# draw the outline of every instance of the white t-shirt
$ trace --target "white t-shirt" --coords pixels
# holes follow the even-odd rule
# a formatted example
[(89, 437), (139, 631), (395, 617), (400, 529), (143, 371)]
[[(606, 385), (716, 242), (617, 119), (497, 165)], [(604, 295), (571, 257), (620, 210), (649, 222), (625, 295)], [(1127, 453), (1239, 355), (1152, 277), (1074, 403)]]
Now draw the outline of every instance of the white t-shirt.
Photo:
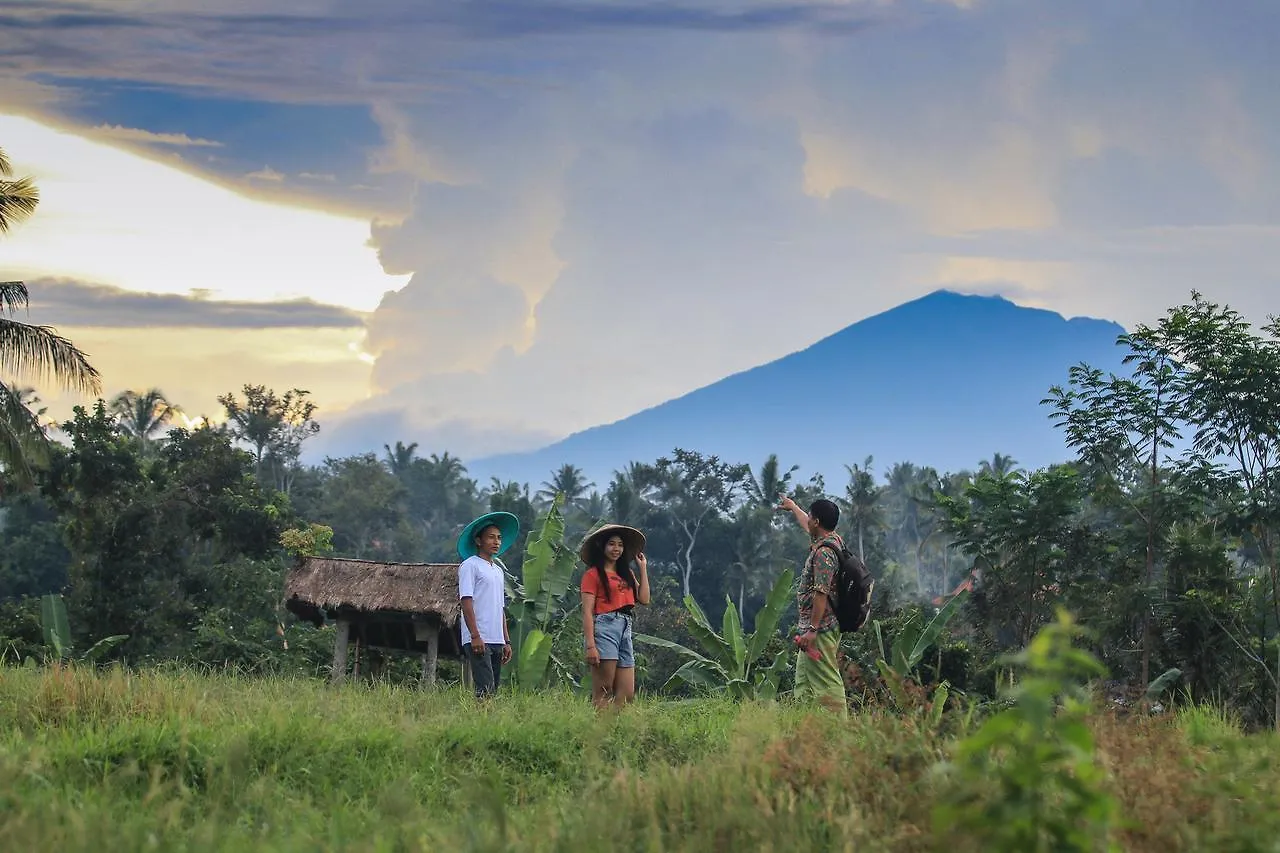
[[(492, 563), (479, 556), (471, 556), (459, 565), (459, 598), (472, 597), (477, 628), (481, 639), (487, 644), (501, 644), (505, 642), (503, 629), (505, 596), (504, 575), (502, 568), (496, 563)], [(471, 635), (464, 616), (461, 621), (461, 639), (464, 646), (470, 643)]]

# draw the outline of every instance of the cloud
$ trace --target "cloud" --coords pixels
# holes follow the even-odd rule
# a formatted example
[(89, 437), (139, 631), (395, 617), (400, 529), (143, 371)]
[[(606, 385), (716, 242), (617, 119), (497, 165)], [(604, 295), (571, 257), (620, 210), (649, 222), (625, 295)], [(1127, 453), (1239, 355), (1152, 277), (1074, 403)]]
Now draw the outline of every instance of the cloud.
[(103, 124), (93, 128), (92, 133), (99, 137), (129, 142), (185, 147), (223, 147), (223, 143), (211, 140), (191, 137), (183, 133), (158, 133), (141, 129)]
[[(373, 0), (346, 14), (329, 2), (234, 2), (197, 14), (176, 0), (58, 5), (62, 15), (118, 15), (141, 26), (93, 31), (68, 18), (59, 29), (39, 23), (45, 4), (10, 4), (29, 26), (0, 37), (0, 74), (90, 93), (75, 109), (106, 103), (119, 112), (91, 119), (223, 141), (219, 167), (236, 179), (270, 161), (272, 176), (337, 176), (312, 188), (336, 195), (374, 186), (389, 214), (368, 231), (384, 271), (402, 280), (365, 301), (373, 396), (343, 415), (345, 434), (427, 440), (468, 456), (618, 418), (801, 347), (854, 321), (938, 287), (1007, 294), (1064, 313), (1108, 316), (1126, 324), (1149, 319), (1196, 285), (1250, 311), (1264, 311), (1277, 283), (1274, 234), (1280, 225), (1280, 114), (1273, 94), (1280, 6), (1255, 3), (1226, 17), (1206, 4), (1179, 4), (1149, 15), (1110, 0), (1004, 2), (869, 0), (865, 2), (503, 3)], [(328, 302), (333, 294), (281, 264), (272, 276)], [(303, 181), (265, 180), (257, 191), (282, 194)], [(303, 258), (317, 240), (290, 243), (290, 257)], [(145, 120), (152, 111), (174, 117), (171, 126)]]
[(0, 139), (19, 173), (34, 176), (42, 194), (37, 214), (4, 239), (4, 276), (27, 279), (64, 278), (152, 293), (185, 293), (202, 288), (224, 300), (268, 302), (306, 298), (359, 311), (373, 308), (385, 292), (399, 287), (405, 278), (385, 275), (369, 242), (368, 221), (252, 200), (188, 174), (172, 165), (158, 163), (104, 143), (53, 130), (30, 120), (0, 115)]
[(276, 183), (281, 182), (285, 180), (285, 176), (281, 173), (272, 169), (268, 166), (263, 166), (262, 169), (251, 172), (245, 175), (245, 179), (266, 181)]
[(363, 318), (359, 313), (337, 306), (321, 304), (309, 299), (268, 302), (222, 301), (199, 295), (144, 293), (74, 281), (42, 279), (28, 282), (31, 320), (41, 324), (59, 326), (122, 328), (238, 328), (249, 329), (318, 328), (363, 328)]
[[(281, 391), (292, 388), (307, 389), (318, 406), (322, 425), (337, 421), (339, 412), (367, 398), (370, 364), (360, 356), (360, 343), (364, 333), (360, 328), (124, 328), (60, 325), (57, 330), (84, 351), (103, 376), (103, 394), (107, 399), (126, 389), (159, 388), (191, 417), (221, 415), (218, 395), (239, 391), (245, 383), (262, 384)], [(89, 402), (79, 396), (50, 387), (39, 389), (54, 418), (69, 417), (72, 406)]]

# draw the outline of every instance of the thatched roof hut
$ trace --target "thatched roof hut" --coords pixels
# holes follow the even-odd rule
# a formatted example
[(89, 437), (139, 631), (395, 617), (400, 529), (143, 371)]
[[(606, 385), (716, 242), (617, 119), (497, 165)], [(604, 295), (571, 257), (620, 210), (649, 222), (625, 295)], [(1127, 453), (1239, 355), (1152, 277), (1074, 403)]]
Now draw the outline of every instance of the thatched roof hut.
[(286, 608), (300, 618), (321, 626), (327, 618), (337, 622), (338, 634), (335, 640), (335, 678), (345, 666), (346, 644), (353, 640), (368, 647), (425, 654), (434, 670), (436, 653), (460, 654), (457, 564), (439, 563), (388, 563), (348, 558), (312, 557), (303, 558), (287, 575), (284, 590)]

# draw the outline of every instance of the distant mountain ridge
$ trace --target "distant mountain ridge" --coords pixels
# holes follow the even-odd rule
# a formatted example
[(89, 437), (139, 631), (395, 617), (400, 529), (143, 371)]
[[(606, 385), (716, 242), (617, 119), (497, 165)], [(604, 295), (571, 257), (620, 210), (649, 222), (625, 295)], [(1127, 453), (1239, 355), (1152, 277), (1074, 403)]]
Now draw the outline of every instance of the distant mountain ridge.
[(1039, 404), (1053, 384), (1066, 384), (1069, 367), (1080, 362), (1121, 373), (1123, 352), (1114, 342), (1125, 329), (1115, 322), (1090, 318), (1066, 319), (1053, 311), (1023, 307), (998, 296), (973, 296), (940, 290), (850, 325), (804, 349), (724, 379), (618, 421), (584, 430), (536, 451), (492, 456), (470, 463), (471, 475), (539, 484), (564, 462), (578, 465), (601, 488), (630, 460), (651, 462), (678, 446), (757, 466), (775, 452), (785, 467), (797, 463), (804, 474), (823, 473), (829, 491), (843, 491), (846, 465), (874, 456), (877, 476), (895, 462), (908, 461), (946, 471), (972, 469), (996, 452), (1012, 455), (1022, 466), (1037, 467), (1069, 458), (1062, 436), (1050, 421), (1048, 407)]

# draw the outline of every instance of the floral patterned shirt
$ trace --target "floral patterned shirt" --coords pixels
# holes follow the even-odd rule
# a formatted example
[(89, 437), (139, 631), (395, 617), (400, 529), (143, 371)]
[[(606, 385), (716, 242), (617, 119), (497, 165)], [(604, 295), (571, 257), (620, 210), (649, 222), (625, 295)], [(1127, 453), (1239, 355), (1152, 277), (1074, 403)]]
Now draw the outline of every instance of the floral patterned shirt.
[(826, 612), (817, 627), (819, 633), (838, 629), (838, 624), (831, 601), (831, 592), (834, 580), (834, 575), (839, 563), (838, 552), (824, 545), (830, 544), (837, 549), (843, 548), (843, 542), (839, 534), (831, 533), (813, 541), (799, 579), (797, 598), (801, 630), (810, 623), (815, 593), (822, 593), (828, 597)]

